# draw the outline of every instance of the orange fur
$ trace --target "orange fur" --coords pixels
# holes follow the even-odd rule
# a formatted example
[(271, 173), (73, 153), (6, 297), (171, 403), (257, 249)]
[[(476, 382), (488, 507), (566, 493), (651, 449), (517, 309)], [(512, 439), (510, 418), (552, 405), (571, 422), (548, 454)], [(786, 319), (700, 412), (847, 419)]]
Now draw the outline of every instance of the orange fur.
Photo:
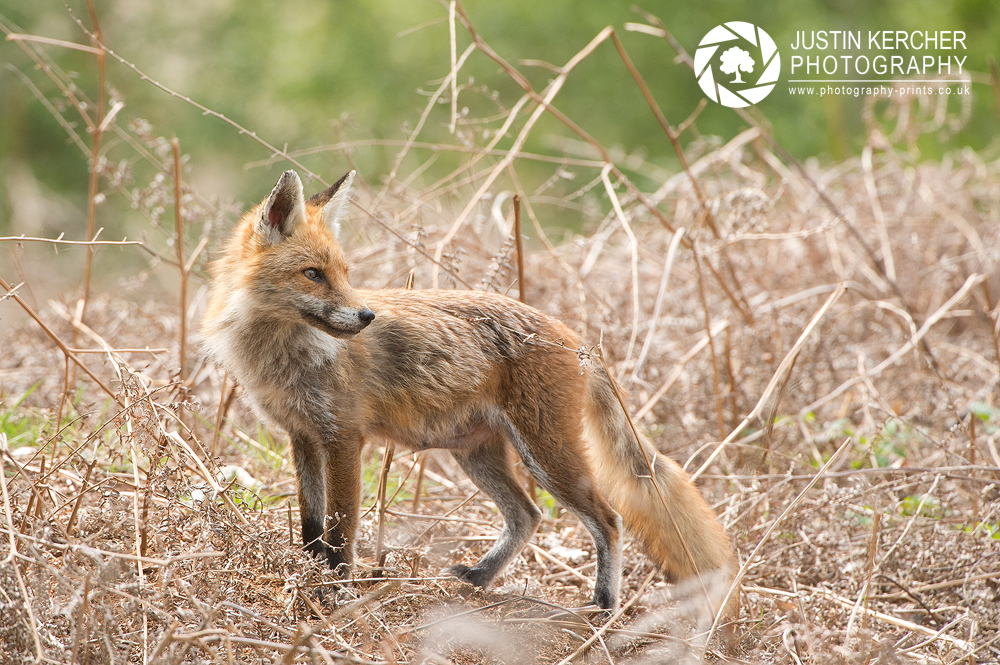
[[(676, 463), (655, 453), (646, 439), (637, 440), (614, 395), (610, 376), (589, 362), (575, 333), (557, 320), (506, 296), (478, 291), (361, 290), (350, 287), (345, 260), (334, 233), (344, 209), (353, 172), (326, 191), (305, 202), (297, 175), (286, 171), (269, 197), (245, 215), (213, 271), (211, 298), (203, 329), (207, 350), (237, 378), (257, 412), (289, 432), (296, 469), (304, 546), (336, 567), (353, 562), (353, 540), (358, 518), (361, 446), (367, 438), (389, 438), (413, 449), (444, 448), (450, 451), (472, 480), (493, 498), (504, 517), (504, 529), (491, 551), (474, 567), (454, 566), (456, 577), (486, 587), (521, 550), (540, 522), (540, 514), (518, 482), (508, 452), (513, 449), (542, 486), (579, 517), (594, 537), (599, 558), (594, 603), (607, 608), (617, 604), (621, 554), (619, 514), (672, 579), (678, 580), (719, 570), (731, 575), (736, 564), (730, 541), (698, 491)], [(655, 462), (655, 483), (642, 454), (643, 447)]]

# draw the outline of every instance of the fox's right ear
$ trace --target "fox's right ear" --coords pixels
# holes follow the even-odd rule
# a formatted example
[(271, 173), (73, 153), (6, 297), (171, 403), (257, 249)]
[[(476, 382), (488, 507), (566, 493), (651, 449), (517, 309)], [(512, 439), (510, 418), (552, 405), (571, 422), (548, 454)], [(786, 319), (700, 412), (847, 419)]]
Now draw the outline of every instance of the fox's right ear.
[(276, 245), (293, 233), (296, 227), (305, 220), (305, 204), (301, 180), (295, 171), (287, 170), (282, 175), (262, 207), (260, 216), (255, 222), (255, 232), (270, 245)]
[(339, 180), (326, 190), (315, 195), (309, 199), (309, 204), (316, 206), (322, 206), (321, 219), (339, 238), (341, 221), (346, 213), (347, 206), (352, 188), (353, 180), (356, 174), (356, 170), (351, 170)]

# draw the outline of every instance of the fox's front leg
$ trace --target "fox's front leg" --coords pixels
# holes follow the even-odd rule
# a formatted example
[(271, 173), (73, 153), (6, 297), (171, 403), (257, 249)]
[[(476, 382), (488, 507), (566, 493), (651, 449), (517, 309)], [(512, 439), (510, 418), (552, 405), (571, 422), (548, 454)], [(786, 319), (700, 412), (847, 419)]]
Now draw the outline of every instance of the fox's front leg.
[(325, 538), (326, 488), (326, 448), (314, 438), (307, 435), (293, 434), (291, 438), (293, 460), (295, 465), (297, 491), (300, 514), (303, 546), (305, 550), (321, 558), (330, 559), (329, 548)]
[(354, 540), (359, 518), (361, 483), (361, 451), (363, 444), (363, 439), (360, 434), (342, 432), (326, 446), (326, 507), (328, 555), (329, 565), (336, 570), (342, 564), (346, 564), (347, 570), (341, 571), (346, 575), (353, 562), (354, 554)]

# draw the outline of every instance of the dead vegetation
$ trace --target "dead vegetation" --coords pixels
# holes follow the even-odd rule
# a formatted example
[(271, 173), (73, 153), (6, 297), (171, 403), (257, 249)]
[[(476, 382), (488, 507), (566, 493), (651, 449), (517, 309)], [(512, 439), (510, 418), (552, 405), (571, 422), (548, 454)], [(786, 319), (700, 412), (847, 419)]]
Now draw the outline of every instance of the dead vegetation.
[[(526, 91), (486, 123), (461, 116), (449, 100), (468, 92), (445, 77), (387, 178), (361, 187), (345, 239), (354, 283), (376, 288), (407, 283), (526, 292), (528, 302), (567, 321), (604, 353), (631, 395), (630, 408), (664, 452), (688, 466), (736, 539), (741, 559), (742, 611), (731, 640), (705, 639), (713, 620), (690, 609), (686, 590), (664, 584), (636, 546), (627, 543), (622, 612), (611, 619), (579, 609), (589, 598), (595, 560), (587, 533), (543, 493), (544, 527), (495, 589), (480, 593), (441, 574), (448, 564), (476, 559), (501, 526), (496, 512), (442, 452), (421, 458), (399, 450), (385, 469), (380, 441), (366, 449), (365, 506), (354, 580), (336, 590), (330, 573), (299, 550), (293, 479), (284, 437), (257, 424), (223, 374), (191, 352), (204, 299), (205, 267), (233, 215), (186, 182), (175, 191), (172, 145), (140, 120), (117, 118), (71, 87), (37, 41), (19, 41), (41, 67), (35, 87), (57, 114), (77, 113), (115, 140), (103, 148), (66, 127), (84, 152), (99, 151), (99, 196), (125, 196), (146, 219), (142, 250), (151, 257), (148, 270), (111, 292), (32, 305), (30, 270), (3, 289), (4, 316), (19, 308), (39, 317), (4, 333), (0, 391), (3, 563), (0, 567), (0, 659), (4, 662), (562, 663), (585, 657), (590, 662), (990, 662), (1000, 658), (1000, 456), (998, 452), (1000, 161), (968, 150), (931, 164), (916, 157), (914, 135), (953, 130), (962, 109), (937, 111), (935, 100), (874, 101), (866, 107), (871, 139), (860, 159), (826, 166), (794, 163), (757, 120), (727, 143), (700, 136), (680, 152), (681, 133), (697, 130), (697, 113), (680, 126), (664, 124), (684, 168), (643, 192), (628, 175), (656, 168), (598, 145), (550, 103), (576, 62), (613, 44), (631, 69), (617, 36), (605, 30), (539, 92), (478, 38), (453, 4), (475, 47), (454, 58), (491, 57)], [(548, 111), (577, 134), (561, 159), (522, 152), (537, 117)], [(466, 153), (459, 169), (436, 182), (417, 186), (426, 161), (451, 148)], [(520, 194), (527, 237), (521, 285), (511, 228), (510, 193)], [(191, 299), (141, 297), (150, 274), (180, 285), (183, 273)], [(517, 167), (529, 161), (551, 166), (551, 177), (533, 191), (522, 189)], [(454, 126), (454, 144), (422, 145), (424, 121)], [(314, 177), (295, 154), (268, 147), (275, 162)], [(14, 245), (15, 269), (42, 253), (24, 238)], [(576, 220), (577, 231), (555, 230), (557, 218)], [(186, 229), (178, 253), (173, 211)], [(342, 145), (328, 149), (349, 156), (364, 145)], [(65, 253), (46, 259), (57, 271)]]

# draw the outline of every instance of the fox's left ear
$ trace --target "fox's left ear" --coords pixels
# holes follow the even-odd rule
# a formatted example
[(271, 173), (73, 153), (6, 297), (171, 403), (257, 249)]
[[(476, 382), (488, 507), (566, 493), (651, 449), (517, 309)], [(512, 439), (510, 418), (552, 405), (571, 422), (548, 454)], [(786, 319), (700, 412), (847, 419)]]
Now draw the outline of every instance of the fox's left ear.
[(328, 189), (315, 195), (309, 199), (308, 203), (313, 206), (322, 206), (321, 220), (339, 236), (341, 221), (346, 213), (347, 206), (352, 188), (353, 180), (356, 174), (356, 170), (351, 170)]
[(295, 171), (289, 170), (283, 173), (267, 200), (263, 204), (260, 217), (255, 221), (255, 229), (258, 235), (271, 245), (276, 245), (293, 233), (296, 227), (305, 220), (305, 204), (301, 180)]

